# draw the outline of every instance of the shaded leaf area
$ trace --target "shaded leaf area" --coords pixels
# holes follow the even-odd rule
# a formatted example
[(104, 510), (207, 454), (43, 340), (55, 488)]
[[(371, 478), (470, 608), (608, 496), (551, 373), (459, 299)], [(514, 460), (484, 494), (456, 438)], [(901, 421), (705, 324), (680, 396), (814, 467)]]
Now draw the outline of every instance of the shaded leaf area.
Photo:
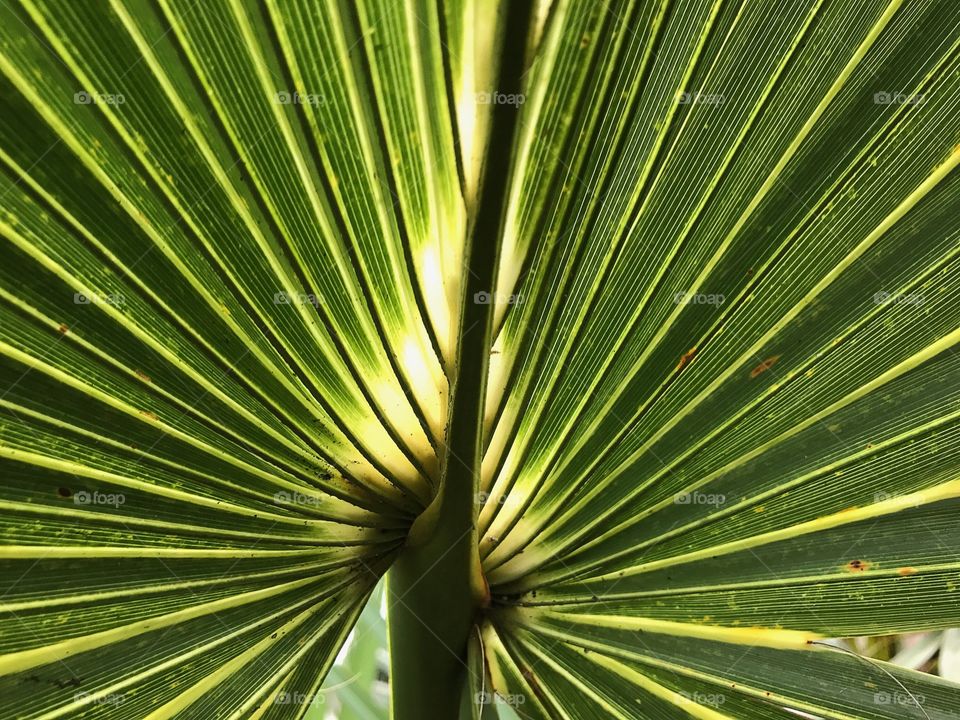
[[(487, 399), (481, 553), (495, 603), (485, 635), (492, 685), (520, 716), (561, 718), (796, 717), (784, 708), (830, 718), (956, 717), (960, 691), (944, 681), (872, 663), (816, 644), (828, 638), (933, 630), (957, 625), (960, 577), (958, 397), (960, 323), (958, 60), (960, 16), (947, 2), (839, 2), (684, 2), (554, 3), (530, 77), (503, 253), (523, 266), (501, 266), (501, 289), (520, 296), (502, 307)], [(900, 683), (925, 701), (914, 704)]]
[(332, 714), (340, 720), (384, 720), (389, 716), (387, 688), (389, 669), (387, 653), (386, 610), (383, 582), (373, 592), (345, 644), (325, 680), (320, 696), (314, 700), (313, 708), (305, 716), (305, 720), (320, 720)]
[(537, 703), (514, 700), (522, 715), (532, 717), (628, 717), (673, 718), (683, 716), (703, 718), (786, 718), (798, 716), (786, 708), (822, 718), (956, 718), (956, 686), (936, 677), (874, 660), (867, 660), (817, 646), (815, 651), (783, 650), (764, 646), (779, 643), (771, 637), (760, 638), (752, 645), (717, 640), (655, 627), (599, 627), (585, 616), (575, 619), (540, 614), (522, 619), (502, 618), (502, 625), (510, 630), (494, 641), (496, 672), (525, 679), (540, 695)]

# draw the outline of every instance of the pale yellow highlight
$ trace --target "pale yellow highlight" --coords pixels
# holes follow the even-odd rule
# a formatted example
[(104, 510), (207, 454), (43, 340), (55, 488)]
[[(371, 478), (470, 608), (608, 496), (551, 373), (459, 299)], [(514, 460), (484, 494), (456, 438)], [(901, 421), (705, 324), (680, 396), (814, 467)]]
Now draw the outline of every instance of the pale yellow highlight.
[(0, 676), (23, 671), (36, 667), (65, 660), (76, 655), (130, 639), (143, 634), (229, 609), (275, 596), (317, 582), (312, 578), (306, 578), (277, 586), (249, 592), (198, 605), (126, 625), (28, 650), (0, 655)]
[(623, 574), (613, 573), (597, 577), (600, 581), (640, 574), (665, 567), (692, 562), (793, 538), (861, 521), (869, 520), (945, 500), (960, 497), (960, 478), (907, 495), (893, 497), (881, 502), (838, 512), (800, 524), (677, 556), (636, 566)]
[(319, 608), (315, 606), (302, 612), (285, 624), (275, 633), (268, 636), (245, 651), (223, 664), (212, 673), (180, 693), (172, 700), (148, 714), (144, 720), (163, 720), (174, 717), (186, 709), (225, 680), (259, 657), (273, 645), (282, 641), (286, 635), (293, 631), (318, 612)]
[(639, 631), (727, 643), (786, 650), (808, 649), (811, 642), (822, 639), (826, 636), (813, 632), (772, 628), (729, 627), (676, 622), (642, 617), (563, 613), (549, 610), (525, 609), (522, 614), (532, 617), (536, 626), (536, 617), (550, 617), (562, 622), (578, 623), (590, 627), (601, 627), (629, 631)]
[(731, 720), (732, 716), (717, 711), (706, 705), (697, 702), (654, 681), (640, 673), (610, 657), (597, 653), (586, 654), (580, 651), (586, 659), (608, 670), (613, 672), (641, 688), (661, 699), (683, 708), (683, 711), (700, 720)]

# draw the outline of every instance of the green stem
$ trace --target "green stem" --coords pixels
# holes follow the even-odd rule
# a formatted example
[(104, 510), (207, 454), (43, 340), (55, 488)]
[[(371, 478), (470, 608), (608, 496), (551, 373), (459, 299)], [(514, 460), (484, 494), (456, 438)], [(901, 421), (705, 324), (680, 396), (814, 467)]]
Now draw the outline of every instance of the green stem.
[[(469, 233), (467, 281), (461, 303), (461, 329), (444, 454), (441, 460), (441, 481), (437, 496), (413, 525), (404, 551), (388, 573), (389, 632), (391, 661), (392, 717), (396, 720), (419, 720), (424, 717), (457, 718), (465, 679), (467, 641), (478, 612), (487, 601), (488, 591), (480, 567), (476, 521), (482, 449), (483, 406), (493, 323), (493, 304), (474, 303), (476, 293), (494, 293), (510, 163), (510, 152), (516, 130), (518, 107), (494, 103), (479, 200)], [(503, 47), (497, 91), (504, 95), (519, 94), (534, 0), (505, 0), (501, 7), (503, 27)]]

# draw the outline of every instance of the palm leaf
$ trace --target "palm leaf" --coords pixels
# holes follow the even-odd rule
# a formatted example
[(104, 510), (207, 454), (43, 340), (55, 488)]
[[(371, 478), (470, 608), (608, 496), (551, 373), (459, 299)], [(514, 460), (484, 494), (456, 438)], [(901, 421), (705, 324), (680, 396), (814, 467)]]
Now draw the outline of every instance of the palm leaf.
[(326, 691), (321, 684), (377, 582), (387, 571), (394, 717), (449, 716), (547, 718), (954, 718), (960, 703), (957, 684), (836, 649), (828, 638), (948, 629), (960, 623), (960, 452), (958, 202), (960, 17), (950, 0), (881, 0), (522, 2), (339, 0), (113, 0), (97, 3), (21, 0), (0, 5), (0, 236), (0, 456), (3, 462), (0, 717), (304, 717)]

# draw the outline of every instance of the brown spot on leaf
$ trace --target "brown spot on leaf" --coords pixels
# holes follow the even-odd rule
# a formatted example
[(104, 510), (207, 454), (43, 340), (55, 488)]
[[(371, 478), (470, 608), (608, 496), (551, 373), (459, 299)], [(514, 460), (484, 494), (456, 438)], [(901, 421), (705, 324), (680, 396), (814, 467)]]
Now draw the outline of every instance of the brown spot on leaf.
[(676, 370), (678, 371), (683, 369), (692, 361), (695, 356), (698, 348), (694, 347), (689, 350), (681, 357)]
[(541, 690), (538, 680), (536, 676), (530, 668), (525, 667), (521, 669), (521, 674), (533, 688), (537, 691)]
[(906, 576), (914, 574), (918, 572), (916, 568), (907, 566), (908, 567), (902, 567), (897, 570), (898, 574), (902, 576)]
[(490, 607), (492, 602), (492, 595), (489, 584), (485, 574), (481, 572), (481, 578), (483, 581), (483, 588), (479, 606), (483, 609), (486, 609)]
[(155, 421), (159, 419), (157, 415), (151, 411), (147, 411), (141, 410), (140, 414), (149, 419)]
[(869, 568), (871, 564), (865, 560), (856, 559), (852, 560), (844, 566), (847, 571), (852, 572), (864, 572)]
[(777, 363), (781, 356), (777, 355), (768, 358), (755, 367), (750, 374), (750, 378), (755, 378), (770, 368)]
[(69, 488), (64, 487), (60, 487), (56, 490), (58, 495), (63, 498), (68, 498), (72, 497), (73, 493)]
[(61, 323), (58, 328), (58, 332), (62, 334), (66, 334), (68, 332), (69, 328), (66, 324)]
[(151, 378), (147, 374), (140, 370), (136, 368), (135, 372), (138, 377), (145, 382), (150, 383), (152, 382)]

